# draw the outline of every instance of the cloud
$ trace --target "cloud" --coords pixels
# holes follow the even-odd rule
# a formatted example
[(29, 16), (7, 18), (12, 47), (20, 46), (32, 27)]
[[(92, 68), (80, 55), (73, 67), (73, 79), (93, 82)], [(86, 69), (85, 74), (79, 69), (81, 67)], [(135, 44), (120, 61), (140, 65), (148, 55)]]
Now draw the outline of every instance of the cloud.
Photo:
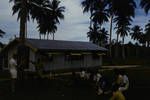
[[(88, 31), (88, 24), (89, 18), (88, 14), (83, 14), (81, 4), (81, 0), (61, 0), (61, 5), (66, 7), (66, 9), (64, 14), (65, 16), (65, 20), (61, 21), (60, 25), (58, 25), (58, 30), (55, 35), (55, 39), (68, 40), (75, 40), (72, 38), (76, 37), (80, 38), (79, 40), (87, 40), (86, 32)], [(11, 4), (6, 0), (1, 0), (0, 7), (0, 12), (2, 12), (4, 13), (0, 13), (0, 28), (4, 30), (5, 30), (6, 34), (2, 40), (2, 41), (7, 42), (9, 41), (9, 39), (14, 37), (14, 35), (19, 35), (19, 22), (17, 22), (17, 15), (13, 16), (12, 17), (12, 12), (11, 10), (12, 4)], [(36, 27), (37, 27), (37, 24), (32, 22), (28, 22), (28, 37), (31, 38), (37, 38), (39, 37), (39, 33)], [(76, 40), (78, 38), (74, 39)]]
[[(87, 35), (86, 33), (90, 30), (88, 29), (89, 25), (89, 14), (87, 13), (83, 14), (83, 10), (81, 6), (81, 1), (84, 1), (82, 0), (61, 0), (61, 5), (66, 7), (66, 9), (64, 13), (65, 17), (65, 19), (61, 21), (60, 25), (58, 25), (58, 30), (55, 35), (55, 39), (59, 40), (64, 40), (81, 41), (88, 41)], [(4, 30), (6, 33), (6, 35), (0, 40), (6, 43), (10, 40), (9, 39), (14, 37), (14, 35), (19, 35), (19, 22), (17, 22), (17, 15), (13, 16), (12, 15), (12, 4), (8, 2), (10, 1), (8, 0), (1, 0), (0, 7), (0, 29)], [(139, 6), (136, 10), (136, 15), (134, 19), (132, 24), (135, 25), (139, 25), (143, 27), (147, 23), (149, 19), (149, 15), (146, 16), (143, 10)], [(36, 27), (37, 27), (37, 25), (35, 21), (33, 24), (32, 20), (31, 22), (28, 22), (28, 37), (31, 38), (37, 38), (39, 37), (39, 33)], [(108, 31), (109, 33), (109, 23), (107, 23), (103, 25)], [(112, 38), (116, 38), (116, 35), (114, 34)], [(129, 41), (129, 38), (126, 38), (126, 41)], [(113, 33), (115, 33), (114, 29), (113, 32)], [(139, 4), (139, 1), (138, 2)]]

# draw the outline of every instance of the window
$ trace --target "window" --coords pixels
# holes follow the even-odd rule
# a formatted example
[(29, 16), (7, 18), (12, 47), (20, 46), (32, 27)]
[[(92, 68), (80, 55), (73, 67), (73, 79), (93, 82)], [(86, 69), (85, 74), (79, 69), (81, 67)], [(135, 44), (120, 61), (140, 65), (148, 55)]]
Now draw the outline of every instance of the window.
[(49, 54), (48, 57), (48, 61), (52, 62), (53, 60), (53, 54)]
[(92, 56), (92, 58), (95, 60), (97, 60), (101, 57), (97, 54), (95, 52)]
[(66, 54), (65, 59), (66, 60), (72, 60), (70, 61), (75, 60), (83, 60), (84, 56), (84, 55), (77, 53), (72, 53), (70, 54)]

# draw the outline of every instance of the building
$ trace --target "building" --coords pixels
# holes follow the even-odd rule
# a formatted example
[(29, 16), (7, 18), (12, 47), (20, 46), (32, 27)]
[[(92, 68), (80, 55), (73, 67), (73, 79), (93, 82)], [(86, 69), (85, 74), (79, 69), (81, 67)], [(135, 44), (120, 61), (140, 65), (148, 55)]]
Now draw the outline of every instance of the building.
[(18, 64), (19, 64), (22, 60), (24, 69), (30, 71), (35, 71), (35, 65), (31, 62), (37, 62), (39, 58), (41, 60), (43, 64), (43, 70), (48, 71), (66, 70), (71, 69), (87, 68), (91, 68), (100, 67), (102, 64), (102, 55), (108, 50), (106, 49), (98, 46), (92, 43), (88, 42), (71, 41), (55, 40), (50, 40), (30, 39), (26, 39), (22, 45), (19, 39), (16, 39), (11, 42), (5, 47), (3, 49), (1, 52), (2, 56), (3, 56), (2, 65), (3, 65), (2, 68), (3, 70), (7, 70), (9, 66), (8, 61), (13, 54), (17, 54), (18, 56), (17, 60)]

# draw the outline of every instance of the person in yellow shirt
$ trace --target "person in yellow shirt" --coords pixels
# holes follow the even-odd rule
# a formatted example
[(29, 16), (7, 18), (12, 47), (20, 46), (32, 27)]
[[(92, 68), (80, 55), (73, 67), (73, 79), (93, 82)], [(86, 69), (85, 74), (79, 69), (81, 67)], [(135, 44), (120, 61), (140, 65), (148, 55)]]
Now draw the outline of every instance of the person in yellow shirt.
[(123, 95), (121, 91), (119, 91), (119, 85), (115, 84), (112, 88), (112, 98), (111, 96), (110, 100), (126, 100), (124, 95)]

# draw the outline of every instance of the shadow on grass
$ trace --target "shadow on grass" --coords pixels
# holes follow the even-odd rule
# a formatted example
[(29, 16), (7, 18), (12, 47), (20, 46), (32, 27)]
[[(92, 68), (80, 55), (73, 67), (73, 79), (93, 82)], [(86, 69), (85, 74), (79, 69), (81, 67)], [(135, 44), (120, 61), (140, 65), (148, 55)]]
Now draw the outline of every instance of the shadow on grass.
[[(68, 77), (59, 77), (55, 79), (51, 80), (46, 79), (38, 80), (30, 80), (18, 81), (16, 85), (16, 91), (15, 93), (11, 93), (10, 88), (10, 81), (8, 80), (4, 81), (0, 81), (0, 100), (51, 100), (49, 99), (54, 100), (109, 100), (109, 99), (111, 95), (109, 94), (110, 95), (97, 96), (96, 94), (96, 90), (94, 86), (90, 81), (86, 81), (78, 80), (78, 78), (73, 78), (70, 76), (66, 76)], [(129, 78), (130, 82), (130, 86), (128, 91), (127, 100), (148, 100), (150, 96), (149, 97), (150, 83), (150, 68), (148, 67), (143, 67), (138, 68), (127, 68), (125, 69)], [(112, 81), (113, 70), (106, 70), (101, 73), (104, 75), (111, 81)]]

